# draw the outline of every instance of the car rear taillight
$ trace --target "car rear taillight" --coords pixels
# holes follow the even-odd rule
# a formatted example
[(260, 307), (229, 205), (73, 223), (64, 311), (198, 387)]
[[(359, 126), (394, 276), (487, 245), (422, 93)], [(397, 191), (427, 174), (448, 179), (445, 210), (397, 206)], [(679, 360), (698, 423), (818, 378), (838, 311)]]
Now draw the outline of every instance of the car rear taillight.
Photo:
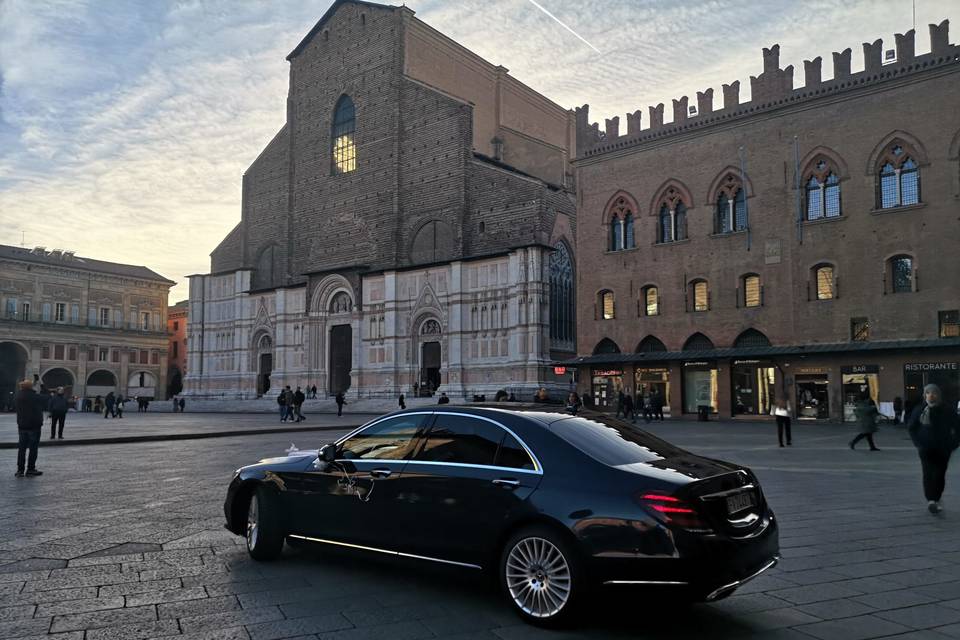
[(640, 493), (639, 498), (640, 504), (653, 514), (652, 515), (665, 524), (676, 526), (692, 532), (701, 533), (711, 533), (712, 529), (702, 518), (693, 505), (676, 497), (662, 494), (650, 493)]

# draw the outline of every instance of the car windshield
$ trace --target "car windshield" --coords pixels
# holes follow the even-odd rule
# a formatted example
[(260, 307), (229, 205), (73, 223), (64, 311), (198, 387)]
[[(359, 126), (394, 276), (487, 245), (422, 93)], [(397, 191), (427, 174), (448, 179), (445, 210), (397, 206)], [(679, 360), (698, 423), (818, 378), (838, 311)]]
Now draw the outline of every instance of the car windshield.
[(682, 450), (644, 431), (625, 423), (612, 419), (598, 416), (589, 418), (575, 417), (556, 422), (549, 426), (551, 430), (570, 444), (602, 463), (612, 466), (616, 466), (655, 461), (679, 456), (685, 454)]

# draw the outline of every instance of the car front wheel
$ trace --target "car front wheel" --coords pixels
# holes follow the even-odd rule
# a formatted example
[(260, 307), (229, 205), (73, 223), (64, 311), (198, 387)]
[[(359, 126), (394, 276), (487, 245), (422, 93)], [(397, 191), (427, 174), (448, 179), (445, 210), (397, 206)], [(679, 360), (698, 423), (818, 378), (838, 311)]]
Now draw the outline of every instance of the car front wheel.
[(284, 536), (280, 526), (281, 519), (277, 509), (276, 499), (267, 489), (261, 486), (254, 491), (251, 497), (247, 512), (246, 535), (246, 544), (250, 556), (256, 560), (265, 561), (274, 560), (280, 556), (284, 540)]
[(572, 621), (579, 602), (583, 579), (576, 554), (567, 542), (550, 528), (537, 526), (519, 531), (510, 538), (504, 548), (500, 563), (500, 582), (506, 596), (517, 613), (526, 621), (537, 625), (552, 626)]

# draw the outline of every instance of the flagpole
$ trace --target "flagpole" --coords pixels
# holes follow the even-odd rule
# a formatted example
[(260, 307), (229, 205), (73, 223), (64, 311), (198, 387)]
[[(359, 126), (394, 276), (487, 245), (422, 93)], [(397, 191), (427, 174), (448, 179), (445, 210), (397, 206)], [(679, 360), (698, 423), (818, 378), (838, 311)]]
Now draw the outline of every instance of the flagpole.
[(801, 184), (800, 168), (799, 145), (798, 137), (794, 136), (795, 181), (796, 197), (796, 214), (797, 234), (799, 243), (803, 244), (803, 216), (802, 207)]
[[(744, 149), (742, 145), (738, 149), (738, 153), (740, 165), (741, 183), (744, 195), (744, 210), (746, 237), (747, 250), (751, 250), (751, 234), (749, 218), (748, 203), (748, 196), (746, 175), (745, 170)], [(736, 212), (734, 211), (734, 217)], [(735, 227), (735, 219), (734, 224)]]

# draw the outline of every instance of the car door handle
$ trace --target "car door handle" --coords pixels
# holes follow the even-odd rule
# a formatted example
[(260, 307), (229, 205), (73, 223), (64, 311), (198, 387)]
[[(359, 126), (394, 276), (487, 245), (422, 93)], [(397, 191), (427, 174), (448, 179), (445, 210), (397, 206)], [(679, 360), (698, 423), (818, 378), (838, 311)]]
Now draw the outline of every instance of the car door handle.
[(369, 473), (371, 477), (378, 478), (384, 478), (389, 477), (392, 473), (391, 469), (381, 468), (376, 469), (372, 469)]
[(502, 478), (492, 480), (492, 483), (502, 487), (511, 489), (519, 487), (520, 483), (518, 480), (514, 479)]

